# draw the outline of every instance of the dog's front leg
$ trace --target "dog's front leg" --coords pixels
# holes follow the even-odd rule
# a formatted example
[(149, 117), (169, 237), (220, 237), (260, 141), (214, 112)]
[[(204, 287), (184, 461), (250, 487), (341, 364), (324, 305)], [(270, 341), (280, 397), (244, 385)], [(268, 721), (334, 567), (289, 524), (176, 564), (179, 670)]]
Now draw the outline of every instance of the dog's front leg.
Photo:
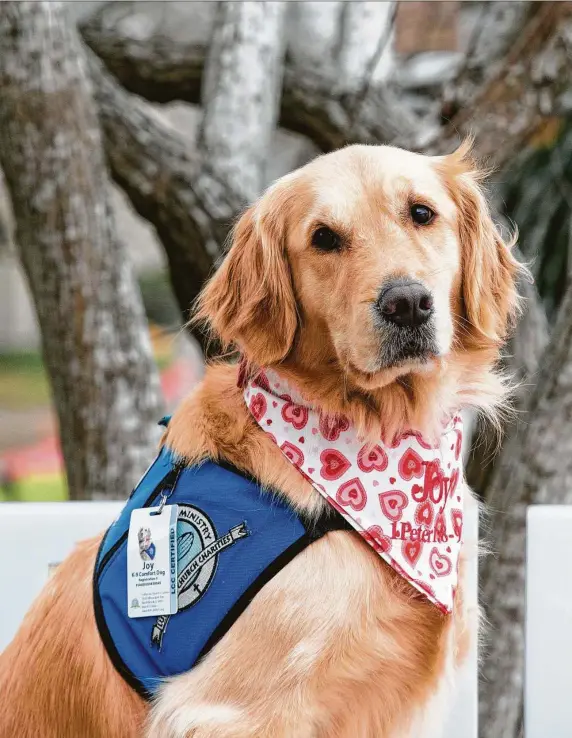
[[(174, 679), (164, 686), (153, 706), (148, 723), (146, 738), (315, 738), (317, 734), (311, 724), (312, 718), (303, 707), (302, 701), (288, 698), (285, 692), (276, 696), (276, 700), (256, 699), (254, 694), (248, 695), (249, 680), (238, 679), (243, 683), (243, 693), (239, 696), (222, 678), (219, 670), (217, 678), (213, 677), (216, 668), (213, 663), (206, 669), (209, 658), (191, 672)], [(239, 664), (233, 674), (236, 679), (242, 670)], [(234, 691), (234, 698), (222, 696)], [(287, 711), (287, 702), (291, 703), (291, 710)]]

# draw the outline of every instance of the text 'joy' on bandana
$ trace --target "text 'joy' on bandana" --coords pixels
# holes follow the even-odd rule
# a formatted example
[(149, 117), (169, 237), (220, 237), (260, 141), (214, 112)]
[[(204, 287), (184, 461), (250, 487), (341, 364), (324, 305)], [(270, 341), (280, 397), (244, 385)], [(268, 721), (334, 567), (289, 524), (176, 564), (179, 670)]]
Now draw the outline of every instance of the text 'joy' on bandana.
[(444, 612), (451, 613), (456, 589), (463, 527), (462, 470), (462, 419), (458, 413), (443, 429), (438, 445), (427, 444), (419, 432), (412, 431), (404, 434), (392, 444), (364, 442), (346, 417), (324, 418), (275, 372), (266, 369), (244, 383), (244, 398), (252, 416), (277, 445), (285, 456), (386, 562)]

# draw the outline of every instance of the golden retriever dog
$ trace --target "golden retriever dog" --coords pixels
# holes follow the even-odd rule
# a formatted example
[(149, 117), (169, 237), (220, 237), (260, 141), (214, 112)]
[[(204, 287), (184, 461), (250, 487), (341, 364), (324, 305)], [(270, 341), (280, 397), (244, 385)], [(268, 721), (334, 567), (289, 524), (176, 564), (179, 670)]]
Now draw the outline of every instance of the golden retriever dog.
[[(200, 297), (195, 319), (206, 322), (223, 345), (237, 347), (249, 371), (267, 367), (286, 379), (325, 414), (344, 414), (365, 438), (389, 440), (413, 428), (430, 437), (438, 434), (443, 419), (469, 406), (491, 414), (505, 401), (506, 383), (495, 367), (517, 303), (515, 283), (520, 267), (491, 219), (467, 145), (449, 156), (429, 157), (386, 146), (357, 145), (323, 156), (279, 180), (239, 219), (228, 254)], [(356, 533), (340, 529), (328, 533), (298, 555), (264, 586), (226, 634), (193, 670), (166, 681), (151, 705), (140, 698), (113, 668), (95, 627), (92, 597), (92, 573), (99, 540), (85, 541), (62, 563), (32, 607), (15, 638), (0, 658), (0, 738), (395, 738), (439, 736), (456, 671), (474, 638), (477, 618), (465, 608), (463, 571), (474, 551), (462, 549), (454, 611), (446, 615), (390, 567)], [(317, 516), (327, 503), (253, 420), (238, 384), (239, 363), (215, 363), (174, 415), (162, 441), (191, 465), (207, 458), (224, 459), (255, 476), (265, 487), (279, 491), (294, 508)], [(415, 308), (432, 314), (422, 338), (404, 339), (401, 327), (392, 319), (393, 307), (380, 317), (380, 297), (396, 285), (407, 285)], [(462, 493), (468, 506), (472, 494), (463, 482)]]

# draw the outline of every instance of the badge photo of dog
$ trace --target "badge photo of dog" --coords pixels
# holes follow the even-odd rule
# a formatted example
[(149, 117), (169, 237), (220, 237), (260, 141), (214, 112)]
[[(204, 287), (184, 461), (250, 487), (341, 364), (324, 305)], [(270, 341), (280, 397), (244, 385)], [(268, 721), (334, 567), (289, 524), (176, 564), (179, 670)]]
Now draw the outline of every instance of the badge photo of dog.
[(140, 556), (143, 561), (152, 561), (155, 557), (156, 547), (152, 540), (151, 531), (149, 527), (141, 527), (138, 532), (138, 536), (139, 552)]
[[(449, 156), (429, 157), (386, 146), (352, 146), (320, 157), (276, 182), (239, 218), (228, 254), (200, 296), (195, 316), (225, 345), (240, 350), (242, 364), (216, 362), (172, 417), (162, 442), (188, 464), (223, 459), (244, 471), (311, 519), (329, 506), (328, 489), (338, 489), (330, 503), (358, 520), (372, 491), (371, 475), (390, 473), (387, 461), (396, 439), (409, 438), (406, 459), (399, 462), (400, 481), (391, 476), (378, 503), (395, 522), (394, 530), (332, 530), (293, 558), (258, 593), (217, 645), (191, 670), (165, 681), (150, 705), (133, 691), (113, 666), (100, 639), (93, 614), (92, 575), (100, 538), (84, 542), (62, 563), (31, 608), (13, 642), (0, 657), (0, 738), (430, 738), (440, 734), (455, 676), (477, 634), (478, 613), (468, 610), (464, 596), (466, 564), (478, 552), (464, 543), (455, 567), (446, 550), (451, 518), (441, 518), (436, 502), (453, 496), (452, 525), (461, 540), (461, 509), (475, 504), (464, 479), (431, 472), (424, 486), (421, 450), (439, 443), (445, 422), (467, 407), (493, 415), (506, 403), (507, 382), (498, 369), (499, 354), (517, 310), (516, 282), (521, 268), (493, 222), (467, 144)], [(414, 586), (399, 564), (391, 565), (391, 551), (413, 564), (426, 555), (427, 581), (436, 583), (456, 574), (452, 609), (439, 607), (426, 582)], [(271, 386), (252, 386), (247, 404), (244, 384), (263, 373), (296, 390), (307, 406)], [(356, 454), (351, 480), (336, 488), (348, 473), (347, 449), (359, 441), (371, 445)], [(313, 437), (332, 440), (328, 454), (312, 451)], [(310, 428), (306, 407), (312, 407), (321, 421)], [(431, 519), (439, 537), (423, 532)], [(403, 540), (407, 532), (419, 529), (418, 539)], [(149, 549), (145, 533), (139, 542), (146, 556)], [(320, 472), (331, 487), (316, 481)]]

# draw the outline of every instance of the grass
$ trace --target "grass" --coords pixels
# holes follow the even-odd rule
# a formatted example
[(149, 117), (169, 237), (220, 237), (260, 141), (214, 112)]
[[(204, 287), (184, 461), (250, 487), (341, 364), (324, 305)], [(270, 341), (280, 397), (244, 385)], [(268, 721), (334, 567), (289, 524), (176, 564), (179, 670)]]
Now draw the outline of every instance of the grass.
[(50, 391), (46, 374), (40, 353), (20, 353), (0, 354), (0, 407), (10, 410), (24, 410), (48, 404), (50, 400)]
[[(40, 352), (12, 352), (8, 354), (0, 353), (0, 408), (15, 411), (23, 411), (47, 405), (51, 402), (51, 394), (47, 375)], [(156, 327), (151, 326), (151, 335), (154, 353), (158, 369), (162, 371), (170, 365), (173, 359), (173, 337)]]
[[(13, 352), (8, 354), (0, 353), (0, 409), (18, 412), (32, 411), (48, 407), (51, 402), (51, 393), (48, 379), (40, 352)], [(9, 490), (0, 487), (0, 501), (62, 501), (68, 498), (67, 488), (64, 475), (51, 474), (40, 476), (32, 476), (19, 480), (11, 486)], [(158, 328), (151, 325), (151, 337), (156, 363), (160, 371), (166, 369), (173, 361), (174, 336)]]
[(9, 495), (4, 489), (0, 489), (0, 501), (17, 501), (22, 502), (43, 501), (64, 501), (68, 499), (68, 495), (64, 475), (49, 474), (51, 475), (31, 476), (20, 480), (10, 488)]

